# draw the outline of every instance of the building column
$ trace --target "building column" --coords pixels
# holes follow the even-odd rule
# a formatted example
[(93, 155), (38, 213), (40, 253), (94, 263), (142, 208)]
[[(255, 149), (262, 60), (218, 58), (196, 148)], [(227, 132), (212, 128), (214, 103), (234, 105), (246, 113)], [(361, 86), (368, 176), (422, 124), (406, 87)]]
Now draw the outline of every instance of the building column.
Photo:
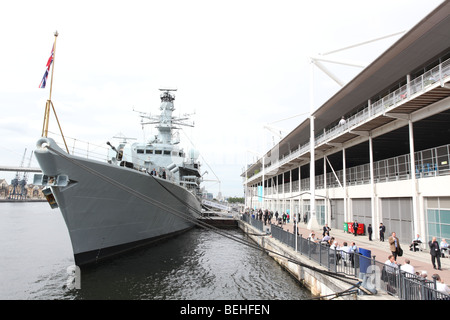
[(349, 217), (348, 211), (347, 196), (346, 174), (346, 163), (345, 148), (342, 149), (343, 157), (343, 186), (344, 196), (343, 194), (344, 202), (344, 222), (350, 222)]
[(265, 209), (265, 189), (264, 185), (265, 173), (265, 154), (263, 154), (262, 159), (262, 200), (262, 209)]
[(377, 239), (379, 238), (379, 232), (377, 232), (380, 219), (379, 214), (377, 210), (377, 201), (376, 188), (374, 180), (374, 174), (373, 151), (373, 145), (372, 134), (370, 134), (369, 137), (369, 147), (370, 169), (370, 173), (371, 195), (371, 213), (372, 217), (371, 221), (373, 233), (373, 237)]
[(290, 169), (290, 187), (289, 204), (290, 204), (289, 207), (289, 213), (292, 220), (292, 215), (293, 209), (292, 211), (293, 203), (293, 199), (291, 198), (292, 196), (292, 169)]
[(282, 190), (283, 194), (282, 201), (282, 213), (285, 212), (286, 206), (285, 200), (286, 196), (285, 191), (285, 186), (284, 171), (282, 174)]
[(312, 230), (316, 230), (320, 228), (320, 227), (317, 221), (315, 203), (315, 155), (314, 122), (314, 118), (311, 112), (310, 121), (310, 192), (311, 196), (310, 197), (310, 218), (308, 222), (308, 229)]
[(411, 78), (410, 74), (407, 74), (407, 79), (406, 77), (407, 83), (407, 98), (410, 98), (410, 91), (411, 93), (410, 82)]
[(278, 191), (279, 184), (278, 179), (278, 175), (277, 173), (276, 180), (276, 190), (277, 194), (276, 205), (276, 211), (278, 211), (279, 201), (279, 189)]
[(290, 194), (292, 194), (292, 170), (291, 168), (289, 172), (290, 176)]
[(327, 156), (324, 156), (324, 166), (323, 170), (324, 174), (324, 193), (325, 199), (324, 197), (325, 213), (325, 223), (331, 226), (331, 218), (330, 214), (328, 196), (327, 177), (327, 169), (326, 171), (327, 163)]
[(411, 119), (408, 120), (409, 134), (410, 156), (410, 165), (411, 183), (412, 193), (413, 215), (413, 235), (414, 237), (418, 234), (424, 235), (420, 231), (420, 226), (425, 223), (419, 223), (419, 221), (423, 221), (423, 213), (421, 213), (421, 217), (419, 217), (418, 208), (418, 188), (416, 176), (415, 171), (415, 160), (414, 143), (413, 124)]
[(298, 179), (298, 185), (299, 183), (298, 190), (299, 195), (298, 198), (298, 209), (299, 217), (298, 222), (302, 222), (304, 211), (303, 213), (303, 209), (302, 202), (303, 204), (301, 193), (302, 195), (301, 184), (301, 165), (299, 165), (298, 170), (299, 168)]

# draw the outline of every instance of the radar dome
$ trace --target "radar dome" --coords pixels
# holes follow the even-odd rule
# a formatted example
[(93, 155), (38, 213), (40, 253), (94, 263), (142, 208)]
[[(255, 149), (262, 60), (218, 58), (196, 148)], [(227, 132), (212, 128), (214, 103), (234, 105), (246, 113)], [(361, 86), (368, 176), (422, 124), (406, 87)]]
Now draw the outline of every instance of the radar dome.
[(195, 149), (191, 149), (189, 152), (189, 158), (192, 159), (197, 160), (199, 156), (199, 151)]

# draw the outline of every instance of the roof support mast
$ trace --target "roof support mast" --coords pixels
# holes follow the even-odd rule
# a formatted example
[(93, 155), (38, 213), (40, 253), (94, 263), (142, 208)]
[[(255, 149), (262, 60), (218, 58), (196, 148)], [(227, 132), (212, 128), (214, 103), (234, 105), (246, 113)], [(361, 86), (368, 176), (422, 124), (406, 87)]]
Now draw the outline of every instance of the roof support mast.
[[(358, 62), (339, 60), (326, 57), (328, 55), (374, 42), (398, 35), (403, 34), (404, 31), (391, 34), (386, 36), (380, 37), (338, 49), (326, 52), (313, 57), (314, 56), (309, 57), (310, 61), (310, 190), (311, 194), (310, 207), (310, 217), (308, 223), (308, 229), (319, 229), (319, 226), (316, 215), (315, 200), (315, 141), (314, 118), (314, 64), (341, 87), (344, 87), (345, 83), (342, 81), (321, 63), (324, 62), (339, 64), (354, 67), (365, 68), (366, 66)], [(347, 203), (345, 174), (344, 173), (344, 214), (345, 219), (348, 219), (347, 212)], [(344, 172), (345, 172), (345, 149), (343, 149)], [(342, 185), (338, 179), (338, 181), (341, 187)]]

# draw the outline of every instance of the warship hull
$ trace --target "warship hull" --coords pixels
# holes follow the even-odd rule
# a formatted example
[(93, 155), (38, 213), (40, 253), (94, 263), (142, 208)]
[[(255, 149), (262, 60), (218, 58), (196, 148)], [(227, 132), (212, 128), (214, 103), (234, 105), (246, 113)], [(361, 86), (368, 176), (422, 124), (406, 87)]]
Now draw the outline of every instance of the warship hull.
[(70, 155), (60, 149), (51, 138), (43, 138), (38, 141), (35, 155), (43, 172), (43, 185), (49, 186), (53, 197), (64, 218), (71, 239), (76, 266), (92, 264), (104, 259), (180, 233), (194, 227), (194, 221), (201, 209), (201, 204), (197, 197), (186, 189), (172, 182), (129, 168)]

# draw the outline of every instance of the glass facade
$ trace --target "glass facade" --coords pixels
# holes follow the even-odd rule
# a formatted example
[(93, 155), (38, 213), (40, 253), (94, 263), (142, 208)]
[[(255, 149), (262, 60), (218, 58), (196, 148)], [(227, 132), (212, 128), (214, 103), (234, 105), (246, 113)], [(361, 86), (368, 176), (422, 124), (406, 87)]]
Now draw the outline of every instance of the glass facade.
[(443, 238), (450, 239), (450, 198), (429, 198), (427, 202), (427, 220), (428, 236), (428, 240), (431, 240), (432, 237), (436, 237), (439, 243)]

